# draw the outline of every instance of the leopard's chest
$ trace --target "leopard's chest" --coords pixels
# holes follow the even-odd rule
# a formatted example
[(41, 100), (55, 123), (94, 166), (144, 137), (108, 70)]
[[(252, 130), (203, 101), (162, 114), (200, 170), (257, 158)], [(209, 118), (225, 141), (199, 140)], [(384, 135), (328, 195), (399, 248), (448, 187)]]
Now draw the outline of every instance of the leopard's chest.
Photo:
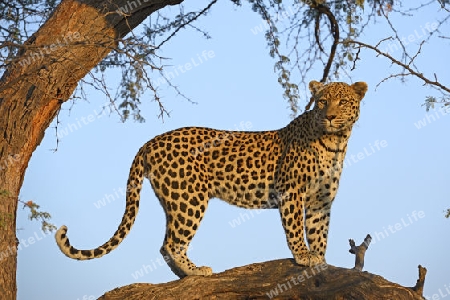
[[(331, 148), (318, 147), (309, 152), (311, 156), (309, 158), (313, 163), (309, 169), (313, 169), (317, 171), (307, 173), (308, 179), (302, 188), (305, 194), (308, 205), (312, 205), (317, 202), (325, 202), (333, 200), (337, 192), (345, 158), (345, 148), (341, 151), (330, 151)], [(331, 150), (339, 149), (338, 147)]]
[(280, 186), (285, 185), (291, 189), (298, 190), (302, 193), (323, 195), (332, 194), (337, 190), (342, 170), (343, 163), (345, 156), (345, 148), (341, 151), (330, 151), (335, 149), (323, 147), (320, 143), (306, 143), (293, 146), (283, 159), (279, 174), (277, 174), (277, 180)]

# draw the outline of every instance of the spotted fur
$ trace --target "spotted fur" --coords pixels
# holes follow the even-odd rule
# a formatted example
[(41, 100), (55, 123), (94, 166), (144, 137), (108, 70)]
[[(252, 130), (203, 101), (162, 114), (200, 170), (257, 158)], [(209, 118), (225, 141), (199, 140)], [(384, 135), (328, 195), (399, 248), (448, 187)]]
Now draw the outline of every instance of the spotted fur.
[(358, 82), (352, 85), (339, 82), (324, 84), (312, 80), (309, 85), (315, 105), (312, 110), (305, 112), (280, 130), (256, 132), (230, 131), (196, 127), (181, 128), (159, 135), (143, 145), (134, 158), (127, 183), (126, 208), (120, 225), (109, 241), (93, 250), (78, 250), (70, 245), (66, 226), (62, 226), (56, 234), (57, 243), (63, 253), (70, 258), (83, 260), (101, 257), (117, 247), (131, 229), (138, 211), (141, 187), (144, 177), (148, 178), (166, 214), (166, 232), (161, 252), (174, 273), (181, 277), (188, 275), (210, 275), (213, 271), (208, 267), (198, 267), (190, 261), (187, 255), (189, 244), (194, 236), (211, 198), (219, 198), (231, 204), (246, 208), (278, 208), (290, 250), (299, 265), (309, 266), (324, 262), (326, 249), (331, 205), (336, 195), (343, 163), (352, 127), (358, 118), (360, 103), (367, 89), (366, 82)]

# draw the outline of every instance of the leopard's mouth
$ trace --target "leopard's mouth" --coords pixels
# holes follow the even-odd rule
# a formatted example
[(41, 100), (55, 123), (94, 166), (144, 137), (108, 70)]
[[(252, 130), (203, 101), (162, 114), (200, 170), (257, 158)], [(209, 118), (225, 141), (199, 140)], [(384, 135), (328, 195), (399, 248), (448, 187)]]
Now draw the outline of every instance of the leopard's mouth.
[(339, 119), (332, 120), (324, 119), (321, 121), (321, 125), (325, 132), (333, 133), (334, 132), (339, 132), (347, 129), (350, 125), (350, 123), (346, 122), (344, 121), (346, 120), (337, 120)]

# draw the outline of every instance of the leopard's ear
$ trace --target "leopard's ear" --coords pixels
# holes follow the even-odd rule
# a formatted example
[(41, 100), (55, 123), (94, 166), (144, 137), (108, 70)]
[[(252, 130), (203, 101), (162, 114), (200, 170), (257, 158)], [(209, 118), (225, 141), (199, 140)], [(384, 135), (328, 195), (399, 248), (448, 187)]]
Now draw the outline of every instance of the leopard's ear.
[(355, 83), (351, 85), (351, 86), (355, 92), (360, 98), (360, 100), (362, 100), (366, 92), (367, 92), (368, 86), (366, 82), (355, 82)]
[(309, 86), (309, 88), (312, 94), (315, 95), (324, 85), (323, 83), (313, 80), (314, 81), (310, 81)]

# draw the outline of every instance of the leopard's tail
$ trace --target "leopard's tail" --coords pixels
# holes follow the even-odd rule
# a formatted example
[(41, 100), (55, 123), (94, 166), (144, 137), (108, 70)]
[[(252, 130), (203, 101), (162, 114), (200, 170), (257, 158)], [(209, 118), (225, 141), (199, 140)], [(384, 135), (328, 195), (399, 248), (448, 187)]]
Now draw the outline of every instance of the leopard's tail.
[(142, 147), (136, 155), (130, 169), (130, 172), (127, 184), (126, 201), (126, 208), (121, 222), (113, 236), (104, 244), (94, 249), (88, 250), (78, 250), (71, 245), (67, 236), (67, 227), (63, 225), (58, 230), (55, 235), (56, 241), (60, 249), (67, 257), (80, 260), (87, 260), (101, 257), (115, 249), (119, 245), (129, 232), (135, 220), (139, 207), (140, 193), (145, 173), (144, 166), (144, 147)]

